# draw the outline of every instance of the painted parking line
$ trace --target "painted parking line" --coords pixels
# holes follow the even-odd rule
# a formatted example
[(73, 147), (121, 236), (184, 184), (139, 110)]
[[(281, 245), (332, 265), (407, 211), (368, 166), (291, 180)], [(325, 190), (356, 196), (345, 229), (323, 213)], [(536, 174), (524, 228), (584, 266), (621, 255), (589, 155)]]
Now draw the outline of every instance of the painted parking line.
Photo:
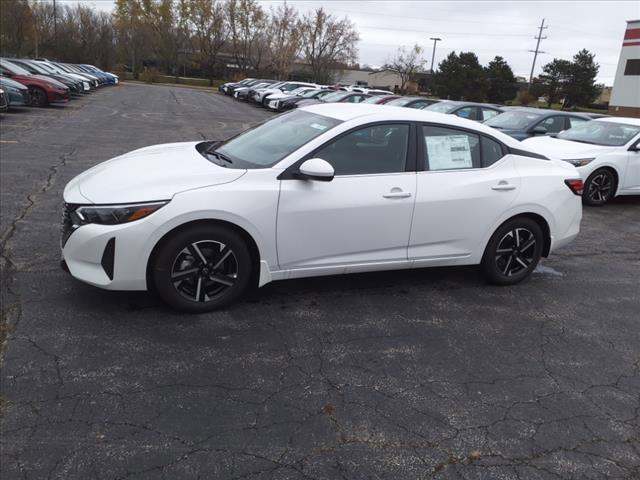
[(14, 140), (0, 140), (0, 143), (12, 144), (16, 144), (19, 143), (18, 141)]

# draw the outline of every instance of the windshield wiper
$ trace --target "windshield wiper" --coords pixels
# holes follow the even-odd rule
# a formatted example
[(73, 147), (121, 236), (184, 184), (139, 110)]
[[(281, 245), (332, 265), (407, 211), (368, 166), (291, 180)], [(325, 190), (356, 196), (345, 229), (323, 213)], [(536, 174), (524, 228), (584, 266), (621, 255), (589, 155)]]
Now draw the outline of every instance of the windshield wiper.
[(229, 157), (225, 155), (220, 152), (216, 151), (208, 151), (209, 154), (219, 159), (231, 164), (233, 162)]
[(598, 145), (597, 143), (584, 140), (573, 139), (569, 139), (560, 137), (556, 137), (564, 140), (568, 140), (581, 143), (593, 145)]

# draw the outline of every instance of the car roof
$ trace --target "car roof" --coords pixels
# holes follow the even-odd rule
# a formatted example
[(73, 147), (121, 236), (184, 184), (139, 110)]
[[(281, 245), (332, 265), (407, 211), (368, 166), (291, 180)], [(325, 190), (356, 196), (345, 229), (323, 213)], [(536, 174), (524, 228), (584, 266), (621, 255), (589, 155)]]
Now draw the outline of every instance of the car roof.
[(415, 109), (386, 105), (383, 110), (377, 104), (327, 103), (302, 106), (301, 110), (332, 118), (346, 122), (357, 118), (368, 117), (367, 120), (371, 122), (382, 121), (413, 121), (443, 124), (473, 130), (481, 133), (485, 133), (498, 139), (504, 143), (514, 148), (521, 148), (521, 142), (495, 129), (475, 121), (469, 120), (453, 115), (445, 114), (427, 110)]
[(498, 109), (502, 109), (504, 107), (499, 105), (486, 103), (474, 102), (461, 101), (447, 100), (441, 100), (440, 104), (441, 103), (444, 103), (461, 106), (477, 106), (490, 107)]
[(541, 115), (566, 115), (577, 116), (585, 118), (591, 118), (587, 114), (580, 112), (572, 112), (557, 110), (546, 109), (529, 107), (512, 107), (507, 110), (512, 111), (517, 111), (532, 112)]
[(602, 118), (598, 118), (592, 121), (599, 122), (604, 122), (624, 124), (636, 126), (640, 126), (640, 118), (620, 117), (604, 117)]

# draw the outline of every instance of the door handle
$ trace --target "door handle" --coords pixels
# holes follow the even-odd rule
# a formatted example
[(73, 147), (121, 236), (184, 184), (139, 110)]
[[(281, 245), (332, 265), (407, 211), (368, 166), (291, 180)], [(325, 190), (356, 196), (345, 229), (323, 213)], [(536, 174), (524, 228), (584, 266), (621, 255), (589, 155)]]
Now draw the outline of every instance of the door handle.
[(498, 184), (492, 187), (491, 186), (492, 190), (499, 191), (508, 191), (515, 190), (517, 186), (507, 183), (509, 182), (504, 181), (500, 181)]
[(385, 198), (406, 198), (411, 197), (411, 193), (409, 192), (405, 192), (400, 189), (394, 188), (389, 193), (383, 194), (384, 199)]

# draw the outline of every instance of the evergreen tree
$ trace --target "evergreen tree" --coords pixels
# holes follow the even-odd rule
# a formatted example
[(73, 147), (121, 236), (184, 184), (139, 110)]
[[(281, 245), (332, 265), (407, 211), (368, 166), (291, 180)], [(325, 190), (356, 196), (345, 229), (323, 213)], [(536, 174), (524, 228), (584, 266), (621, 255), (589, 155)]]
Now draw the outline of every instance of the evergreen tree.
[(511, 68), (505, 60), (500, 56), (496, 56), (488, 65), (485, 70), (485, 74), (488, 82), (487, 101), (494, 103), (503, 103), (508, 100), (512, 100), (516, 96), (517, 90), (517, 86), (516, 79)]

